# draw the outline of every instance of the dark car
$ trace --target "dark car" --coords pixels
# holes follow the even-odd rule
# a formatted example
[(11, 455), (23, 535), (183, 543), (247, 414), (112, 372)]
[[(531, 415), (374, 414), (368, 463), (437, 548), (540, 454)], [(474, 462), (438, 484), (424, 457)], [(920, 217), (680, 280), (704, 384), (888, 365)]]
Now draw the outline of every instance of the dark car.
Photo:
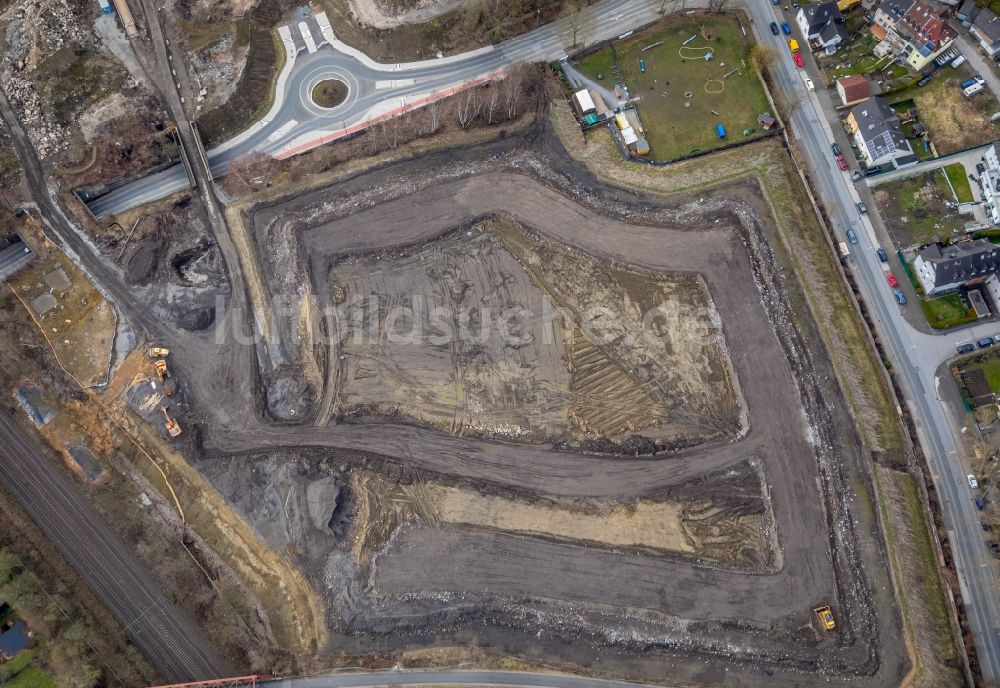
[(857, 208), (860, 213), (867, 213), (867, 209), (866, 205), (862, 202), (858, 202), (860, 203), (857, 203)]
[(853, 229), (848, 229), (846, 234), (848, 239), (851, 244), (858, 244), (858, 239), (856, 234)]
[(965, 343), (957, 346), (957, 353), (962, 354), (969, 353), (975, 351), (975, 346), (970, 343)]
[(859, 171), (854, 171), (852, 174), (852, 181), (856, 182), (862, 179), (863, 177), (862, 173)]
[(977, 344), (980, 349), (985, 348), (991, 347), (994, 343), (993, 337), (985, 337), (977, 340)]
[(842, 156), (842, 151), (838, 144), (834, 142), (834, 143), (831, 144), (831, 149), (834, 155), (838, 157)]
[(924, 86), (931, 81), (932, 77), (933, 76), (929, 75), (924, 77), (917, 82), (918, 87), (922, 87)]
[(771, 22), (769, 26), (770, 26), (771, 33), (775, 35), (779, 35), (779, 28), (776, 22)]
[(888, 261), (888, 256), (886, 252), (882, 247), (878, 247), (876, 250), (877, 255), (880, 261), (884, 263)]
[(975, 497), (975, 505), (978, 510), (983, 510), (985, 507), (985, 499), (980, 496)]

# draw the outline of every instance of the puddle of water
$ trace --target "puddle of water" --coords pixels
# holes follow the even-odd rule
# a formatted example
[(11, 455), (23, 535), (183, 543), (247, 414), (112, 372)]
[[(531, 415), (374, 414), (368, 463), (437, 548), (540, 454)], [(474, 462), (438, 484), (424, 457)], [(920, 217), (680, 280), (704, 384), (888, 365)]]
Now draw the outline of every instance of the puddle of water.
[(12, 658), (28, 646), (31, 640), (27, 627), (22, 620), (19, 619), (8, 626), (0, 635), (0, 656), (7, 658)]
[(36, 387), (30, 386), (18, 388), (15, 396), (20, 406), (31, 419), (37, 427), (43, 426), (53, 419), (56, 413), (51, 407), (47, 406), (44, 402), (41, 390)]

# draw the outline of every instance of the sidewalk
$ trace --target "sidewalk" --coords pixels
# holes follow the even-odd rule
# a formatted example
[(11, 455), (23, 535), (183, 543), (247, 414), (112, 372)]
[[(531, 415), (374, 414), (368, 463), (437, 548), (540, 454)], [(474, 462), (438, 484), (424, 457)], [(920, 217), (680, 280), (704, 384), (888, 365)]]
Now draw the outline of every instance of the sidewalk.
[(946, 155), (933, 159), (921, 161), (913, 165), (896, 170), (875, 175), (864, 180), (868, 188), (874, 188), (882, 184), (922, 174), (955, 162), (963, 162), (968, 174), (974, 173), (976, 164), (993, 143), (989, 143), (979, 147)]

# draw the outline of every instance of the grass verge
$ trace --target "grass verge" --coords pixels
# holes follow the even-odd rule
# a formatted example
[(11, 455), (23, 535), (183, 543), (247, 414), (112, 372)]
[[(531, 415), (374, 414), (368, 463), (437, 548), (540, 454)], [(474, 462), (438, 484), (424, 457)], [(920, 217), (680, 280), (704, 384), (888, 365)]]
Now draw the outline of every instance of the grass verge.
[(962, 163), (958, 162), (944, 166), (944, 171), (951, 186), (955, 193), (957, 201), (963, 203), (972, 202), (974, 198), (969, 179)]

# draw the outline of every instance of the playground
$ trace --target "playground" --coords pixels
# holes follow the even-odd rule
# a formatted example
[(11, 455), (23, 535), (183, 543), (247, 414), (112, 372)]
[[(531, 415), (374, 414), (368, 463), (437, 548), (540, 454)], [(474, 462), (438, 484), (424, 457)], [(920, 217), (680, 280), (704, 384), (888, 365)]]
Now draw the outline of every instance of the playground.
[[(760, 114), (771, 110), (759, 78), (743, 61), (749, 43), (743, 36), (739, 22), (734, 15), (688, 14), (669, 18), (646, 31), (614, 43), (581, 58), (578, 67), (580, 71), (611, 91), (617, 79), (622, 79), (637, 103), (653, 159), (667, 160), (764, 135), (756, 120)], [(724, 125), (727, 137), (721, 140), (716, 133), (716, 124)]]

